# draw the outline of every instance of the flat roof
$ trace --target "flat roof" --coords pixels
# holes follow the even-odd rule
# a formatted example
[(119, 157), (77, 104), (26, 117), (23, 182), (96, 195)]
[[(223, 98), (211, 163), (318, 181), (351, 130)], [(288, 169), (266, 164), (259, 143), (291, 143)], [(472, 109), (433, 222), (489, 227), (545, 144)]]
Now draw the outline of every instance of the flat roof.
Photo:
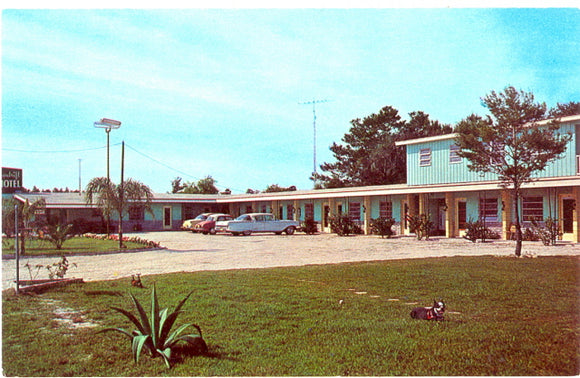
[[(219, 203), (223, 204), (232, 203), (243, 203), (265, 201), (283, 201), (308, 200), (353, 197), (403, 195), (412, 194), (458, 192), (468, 192), (498, 190), (502, 189), (499, 181), (478, 181), (447, 184), (415, 185), (399, 184), (312, 190), (301, 190), (285, 192), (229, 195), (219, 195), (154, 193), (153, 203), (175, 203), (188, 204), (201, 203), (206, 204)], [(18, 193), (13, 196), (24, 203), (27, 199), (32, 202), (42, 198), (46, 199), (46, 208), (95, 208), (95, 204), (86, 204), (84, 195), (77, 193)], [(538, 179), (524, 185), (523, 188), (544, 188), (580, 186), (580, 176), (571, 176), (544, 178)]]

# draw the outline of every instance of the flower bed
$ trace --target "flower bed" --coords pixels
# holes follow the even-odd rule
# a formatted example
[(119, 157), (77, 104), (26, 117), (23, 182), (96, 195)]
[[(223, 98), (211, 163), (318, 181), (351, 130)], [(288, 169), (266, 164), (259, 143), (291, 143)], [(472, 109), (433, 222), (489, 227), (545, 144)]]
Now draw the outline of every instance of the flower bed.
[[(122, 240), (125, 242), (131, 242), (135, 243), (140, 244), (147, 248), (159, 248), (161, 247), (159, 243), (141, 238), (137, 236), (124, 236)], [(89, 233), (84, 233), (82, 237), (100, 240), (109, 240), (118, 241), (119, 239), (118, 234), (113, 234), (109, 235)]]

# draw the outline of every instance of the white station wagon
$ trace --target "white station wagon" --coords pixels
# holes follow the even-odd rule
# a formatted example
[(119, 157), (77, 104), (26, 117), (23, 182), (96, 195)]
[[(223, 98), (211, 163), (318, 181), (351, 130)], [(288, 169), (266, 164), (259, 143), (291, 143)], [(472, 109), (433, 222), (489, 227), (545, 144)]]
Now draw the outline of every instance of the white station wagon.
[(292, 235), (299, 227), (299, 222), (292, 220), (277, 220), (274, 215), (269, 213), (248, 213), (240, 216), (234, 220), (229, 221), (226, 231), (231, 233), (234, 235), (249, 235), (256, 232), (273, 232), (277, 234), (282, 234), (283, 231), (288, 235)]

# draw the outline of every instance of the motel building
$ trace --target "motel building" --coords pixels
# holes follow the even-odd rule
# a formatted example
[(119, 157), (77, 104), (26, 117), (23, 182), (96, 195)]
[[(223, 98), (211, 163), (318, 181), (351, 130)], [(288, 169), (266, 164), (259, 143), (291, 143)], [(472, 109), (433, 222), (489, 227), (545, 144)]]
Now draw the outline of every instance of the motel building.
[[(466, 160), (457, 156), (458, 147), (453, 143), (456, 133), (397, 142), (405, 147), (407, 156), (407, 183), (403, 184), (269, 193), (228, 195), (155, 194), (152, 206), (153, 216), (138, 207), (132, 208), (123, 223), (125, 232), (140, 231), (179, 230), (183, 220), (193, 218), (202, 212), (223, 212), (235, 216), (251, 212), (271, 212), (281, 219), (316, 220), (321, 232), (330, 232), (330, 215), (346, 214), (361, 226), (365, 233), (370, 233), (371, 218), (392, 217), (396, 222), (394, 229), (396, 235), (410, 235), (406, 216), (428, 214), (435, 227), (435, 234), (451, 238), (463, 236), (468, 221), (481, 220), (491, 229), (499, 233), (502, 239), (512, 239), (515, 204), (509, 189), (503, 189), (494, 175), (468, 171)], [(553, 162), (532, 181), (523, 187), (519, 209), (523, 227), (529, 227), (531, 219), (558, 218), (563, 233), (562, 240), (580, 243), (580, 115), (560, 118), (560, 133), (571, 133), (572, 137), (562, 158)], [(87, 222), (103, 221), (100, 212), (96, 207), (86, 204), (83, 193), (15, 193), (14, 198), (23, 202), (46, 198), (45, 214), (39, 214), (52, 222), (69, 223), (81, 219)], [(548, 121), (541, 121), (540, 126)]]

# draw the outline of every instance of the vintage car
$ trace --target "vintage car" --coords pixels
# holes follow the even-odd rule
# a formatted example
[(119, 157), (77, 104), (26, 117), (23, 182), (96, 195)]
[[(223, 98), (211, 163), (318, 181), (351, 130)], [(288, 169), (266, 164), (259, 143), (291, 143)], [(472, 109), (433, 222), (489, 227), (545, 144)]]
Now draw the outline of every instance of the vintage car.
[(233, 220), (233, 217), (227, 214), (216, 213), (218, 214), (212, 214), (207, 217), (207, 219), (199, 223), (194, 226), (193, 232), (199, 232), (205, 234), (209, 234), (213, 235), (220, 231), (225, 231), (226, 228), (229, 221)]
[(277, 220), (273, 214), (267, 213), (248, 213), (240, 216), (234, 220), (230, 221), (227, 226), (226, 231), (235, 235), (249, 235), (258, 232), (273, 232), (277, 234), (282, 234), (283, 231), (288, 235), (292, 235), (299, 227), (299, 222), (292, 220)]
[(193, 231), (196, 224), (197, 224), (207, 219), (208, 216), (212, 214), (213, 213), (204, 213), (200, 214), (196, 217), (192, 219), (188, 219), (183, 222), (181, 228), (183, 230), (189, 231)]

